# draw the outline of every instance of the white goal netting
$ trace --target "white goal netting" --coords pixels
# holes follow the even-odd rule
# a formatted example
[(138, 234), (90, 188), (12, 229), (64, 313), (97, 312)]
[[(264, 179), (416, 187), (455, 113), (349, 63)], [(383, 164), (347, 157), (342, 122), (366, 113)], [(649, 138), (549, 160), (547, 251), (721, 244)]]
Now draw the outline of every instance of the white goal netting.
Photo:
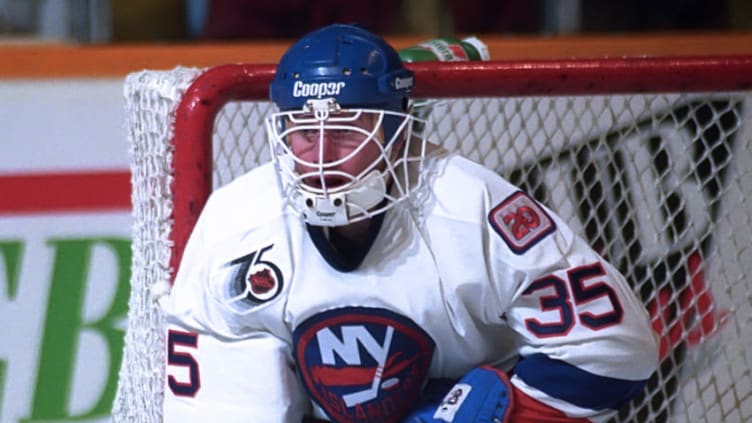
[[(705, 92), (652, 92), (642, 94), (544, 95), (481, 97), (436, 100), (430, 107), (428, 138), (494, 169), (556, 211), (623, 272), (648, 309), (661, 342), (661, 365), (642, 396), (619, 413), (618, 421), (645, 422), (752, 422), (752, 154), (752, 94), (730, 88)], [(149, 291), (156, 282), (170, 282), (173, 269), (175, 225), (187, 225), (174, 201), (173, 189), (181, 173), (173, 159), (176, 110), (185, 92), (202, 70), (179, 68), (169, 71), (145, 71), (129, 75), (126, 82), (127, 123), (132, 173), (134, 218), (132, 284), (126, 346), (113, 413), (114, 421), (160, 422), (165, 348), (161, 329), (162, 321)], [(232, 102), (221, 108), (218, 115), (206, 124), (213, 129), (213, 153), (206, 157), (214, 188), (269, 159), (263, 120), (272, 108), (266, 101)], [(190, 207), (200, 209), (201, 193)]]

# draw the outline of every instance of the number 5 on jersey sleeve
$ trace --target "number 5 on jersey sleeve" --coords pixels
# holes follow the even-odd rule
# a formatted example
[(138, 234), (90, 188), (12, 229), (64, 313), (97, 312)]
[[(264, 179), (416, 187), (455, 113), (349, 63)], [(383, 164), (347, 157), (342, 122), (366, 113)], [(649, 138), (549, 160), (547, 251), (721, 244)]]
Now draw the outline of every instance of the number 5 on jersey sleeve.
[[(198, 391), (201, 385), (199, 369), (199, 365), (195, 358), (188, 350), (195, 350), (198, 346), (198, 336), (196, 333), (168, 330), (167, 344), (168, 385), (172, 393), (177, 396), (182, 396), (193, 397)], [(182, 368), (187, 368), (187, 378), (184, 376), (176, 376), (174, 366)]]
[[(541, 338), (565, 336), (578, 324), (595, 332), (620, 323), (624, 313), (617, 294), (604, 280), (592, 282), (591, 279), (603, 277), (607, 275), (600, 262), (568, 270), (567, 275), (567, 281), (556, 275), (548, 275), (532, 282), (522, 295), (532, 295), (544, 290), (545, 294), (540, 295), (539, 302), (542, 311), (559, 311), (559, 320), (542, 322), (536, 318), (529, 318), (524, 321), (527, 328), (534, 335)], [(608, 309), (596, 314), (588, 311), (580, 312), (577, 309), (599, 299), (606, 299), (610, 305)]]

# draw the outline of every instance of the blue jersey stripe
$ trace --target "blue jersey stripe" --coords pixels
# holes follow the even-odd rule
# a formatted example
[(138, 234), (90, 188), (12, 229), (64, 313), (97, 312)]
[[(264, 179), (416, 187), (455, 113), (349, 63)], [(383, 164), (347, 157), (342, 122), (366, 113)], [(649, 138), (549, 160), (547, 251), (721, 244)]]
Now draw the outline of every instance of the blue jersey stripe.
[(633, 381), (596, 375), (560, 360), (553, 359), (543, 354), (534, 354), (520, 359), (513, 372), (527, 384), (553, 397), (563, 400), (580, 407), (594, 410), (617, 409), (639, 394), (643, 389), (648, 380)]

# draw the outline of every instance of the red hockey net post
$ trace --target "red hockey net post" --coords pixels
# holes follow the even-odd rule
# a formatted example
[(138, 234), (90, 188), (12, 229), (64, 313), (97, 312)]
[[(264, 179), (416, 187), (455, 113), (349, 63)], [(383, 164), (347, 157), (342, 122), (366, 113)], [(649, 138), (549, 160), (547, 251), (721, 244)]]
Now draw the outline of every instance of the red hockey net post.
[[(551, 61), (444, 63), (413, 63), (417, 83), (414, 98), (434, 98), (427, 137), (492, 168), (555, 210), (622, 271), (650, 311), (662, 344), (662, 363), (642, 398), (620, 413), (620, 421), (746, 421), (752, 417), (752, 377), (750, 363), (752, 268), (752, 132), (749, 121), (752, 104), (752, 56), (629, 58)], [(113, 414), (116, 420), (159, 421), (162, 384), (163, 345), (160, 313), (151, 301), (150, 286), (171, 282), (186, 242), (210, 191), (269, 158), (262, 120), (273, 109), (266, 101), (275, 66), (238, 64), (201, 70), (179, 68), (169, 72), (144, 72), (129, 76), (126, 87), (134, 196), (134, 257), (129, 325), (120, 384)]]

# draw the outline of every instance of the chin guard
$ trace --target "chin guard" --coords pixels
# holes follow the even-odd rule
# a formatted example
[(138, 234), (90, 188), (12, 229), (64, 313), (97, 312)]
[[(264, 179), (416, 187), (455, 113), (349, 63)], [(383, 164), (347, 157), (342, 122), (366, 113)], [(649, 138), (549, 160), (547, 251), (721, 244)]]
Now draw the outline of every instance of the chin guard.
[(325, 195), (320, 193), (310, 192), (302, 192), (298, 199), (298, 210), (303, 210), (303, 214), (307, 223), (317, 226), (338, 226), (350, 224), (350, 215), (367, 215), (369, 210), (380, 203), (386, 197), (386, 186), (382, 172), (375, 170), (370, 173), (356, 186), (346, 191)]

